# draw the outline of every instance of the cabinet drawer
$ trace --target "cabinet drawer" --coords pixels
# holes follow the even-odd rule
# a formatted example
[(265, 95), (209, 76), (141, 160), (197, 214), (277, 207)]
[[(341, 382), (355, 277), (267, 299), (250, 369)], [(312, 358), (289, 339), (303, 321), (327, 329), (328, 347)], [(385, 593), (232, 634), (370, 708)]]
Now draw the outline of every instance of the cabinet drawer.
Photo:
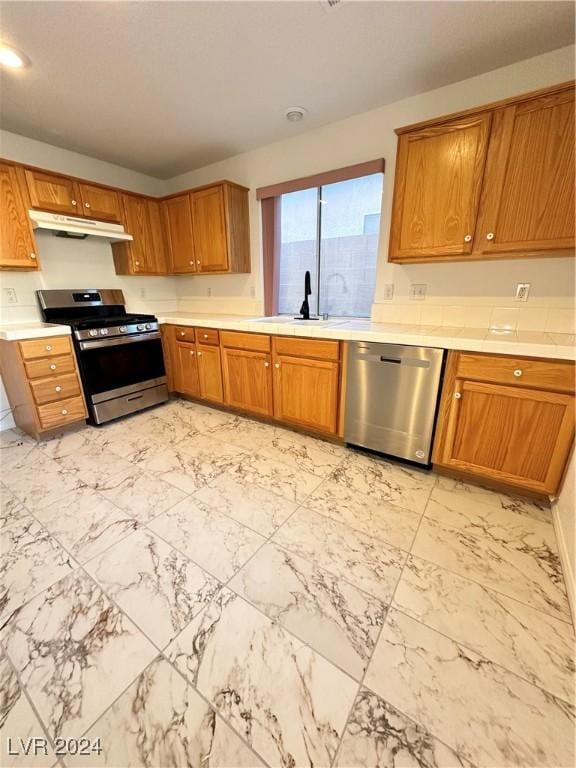
[(62, 400), (77, 396), (81, 394), (80, 385), (75, 372), (70, 374), (46, 379), (38, 379), (30, 383), (34, 398), (37, 404), (42, 405), (50, 402)]
[(181, 326), (174, 326), (174, 337), (177, 341), (190, 342), (194, 342), (196, 337), (195, 334), (195, 330), (193, 327)]
[(214, 345), (219, 345), (219, 332), (217, 329), (205, 328), (200, 328), (200, 327), (196, 329), (196, 338), (199, 343)]
[(72, 355), (65, 355), (65, 356), (32, 360), (25, 363), (26, 372), (29, 379), (44, 378), (51, 376), (75, 372), (75, 362)]
[(79, 396), (73, 398), (39, 406), (38, 409), (38, 414), (42, 429), (45, 430), (51, 429), (84, 419), (86, 415), (83, 398)]
[(335, 361), (339, 361), (339, 341), (333, 341), (313, 339), (282, 337), (274, 337), (274, 350), (276, 354), (311, 358)]
[(221, 340), (224, 347), (260, 352), (269, 352), (271, 344), (270, 336), (261, 334), (227, 331), (222, 331), (220, 334)]
[(504, 356), (486, 356), (473, 354), (461, 353), (459, 356), (456, 376), (460, 378), (509, 385), (515, 385), (539, 389), (573, 393), (575, 388), (575, 365), (569, 362), (557, 361), (537, 360)]
[(24, 360), (36, 358), (44, 358), (66, 354), (71, 354), (72, 351), (69, 336), (58, 336), (56, 337), (50, 337), (39, 339), (32, 339), (19, 342), (22, 356)]

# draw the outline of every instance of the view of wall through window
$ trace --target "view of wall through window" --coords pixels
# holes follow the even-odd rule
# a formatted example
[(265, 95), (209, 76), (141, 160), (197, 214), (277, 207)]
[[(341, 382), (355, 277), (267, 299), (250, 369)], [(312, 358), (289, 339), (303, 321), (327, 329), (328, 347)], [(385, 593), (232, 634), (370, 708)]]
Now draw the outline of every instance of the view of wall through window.
[(375, 287), (383, 177), (382, 172), (280, 195), (280, 239), (278, 301), (278, 311), (282, 314), (297, 314), (303, 300), (305, 270), (310, 270), (312, 281), (312, 295), (309, 299), (311, 313), (363, 317), (369, 316)]

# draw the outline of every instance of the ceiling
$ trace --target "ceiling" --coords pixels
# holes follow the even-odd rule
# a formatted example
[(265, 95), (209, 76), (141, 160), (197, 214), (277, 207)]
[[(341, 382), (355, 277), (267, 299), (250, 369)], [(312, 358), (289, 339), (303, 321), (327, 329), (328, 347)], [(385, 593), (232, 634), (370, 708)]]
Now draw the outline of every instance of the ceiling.
[[(0, 83), (0, 124), (4, 129), (159, 177), (166, 178), (360, 112), (574, 43), (574, 8), (572, 2), (441, 2), (363, 2), (344, 0), (340, 7), (328, 11), (324, 1), (297, 2), (0, 2), (0, 31), (3, 41), (23, 50), (33, 64), (23, 72), (2, 72)], [(310, 111), (302, 123), (288, 123), (284, 117), (285, 108), (300, 104)]]

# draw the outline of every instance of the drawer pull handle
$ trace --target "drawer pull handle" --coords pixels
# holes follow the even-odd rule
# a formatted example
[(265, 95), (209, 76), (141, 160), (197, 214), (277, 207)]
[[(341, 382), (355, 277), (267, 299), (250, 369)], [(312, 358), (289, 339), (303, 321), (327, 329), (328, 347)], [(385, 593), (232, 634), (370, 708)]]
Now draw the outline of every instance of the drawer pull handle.
[(66, 409), (62, 409), (61, 413), (62, 415), (66, 415), (68, 414), (68, 410)]
[(456, 392), (454, 395), (455, 399), (459, 399), (461, 398), (461, 394), (460, 392)]
[(486, 239), (490, 241), (494, 239), (494, 233), (490, 232), (486, 234)]
[(56, 392), (60, 392), (62, 391), (62, 387), (60, 386), (56, 386), (55, 389)]
[(51, 364), (50, 367), (51, 370), (56, 370), (57, 368), (56, 364)]
[(515, 369), (513, 373), (514, 376), (519, 378), (520, 377), (524, 374), (523, 373), (522, 369)]
[(470, 234), (466, 234), (468, 235), (465, 235), (464, 240), (466, 242), (470, 242), (472, 240), (472, 236)]
[(52, 346), (50, 345), (46, 345), (45, 348), (46, 351), (50, 351), (52, 350)]

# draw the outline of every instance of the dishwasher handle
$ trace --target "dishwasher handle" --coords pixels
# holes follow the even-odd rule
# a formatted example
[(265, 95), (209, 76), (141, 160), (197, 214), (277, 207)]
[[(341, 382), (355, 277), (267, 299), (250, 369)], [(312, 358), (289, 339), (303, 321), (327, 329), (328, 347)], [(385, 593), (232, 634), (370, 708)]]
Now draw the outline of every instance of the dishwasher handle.
[(363, 355), (362, 357), (369, 362), (376, 362), (420, 368), (426, 369), (430, 368), (431, 364), (430, 360), (413, 357), (390, 357), (383, 355)]

